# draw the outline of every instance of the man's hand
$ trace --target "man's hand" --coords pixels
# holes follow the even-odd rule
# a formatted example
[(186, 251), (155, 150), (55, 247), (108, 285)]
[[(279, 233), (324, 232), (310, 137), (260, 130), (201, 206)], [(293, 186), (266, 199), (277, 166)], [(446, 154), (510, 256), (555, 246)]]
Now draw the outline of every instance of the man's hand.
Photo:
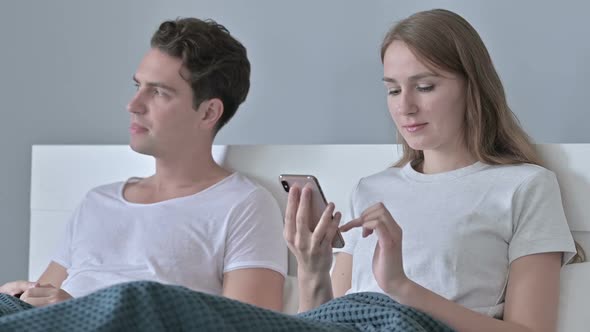
[(35, 287), (36, 283), (27, 281), (19, 280), (21, 281), (16, 281), (7, 283), (1, 286), (0, 287), (0, 293), (9, 294), (7, 295), (15, 296), (19, 296), (29, 289), (33, 287)]
[(36, 285), (34, 287), (29, 289), (23, 293), (20, 299), (25, 302), (37, 307), (43, 306), (56, 303), (62, 302), (72, 298), (72, 296), (68, 293), (62, 289), (57, 288), (50, 284), (42, 285)]

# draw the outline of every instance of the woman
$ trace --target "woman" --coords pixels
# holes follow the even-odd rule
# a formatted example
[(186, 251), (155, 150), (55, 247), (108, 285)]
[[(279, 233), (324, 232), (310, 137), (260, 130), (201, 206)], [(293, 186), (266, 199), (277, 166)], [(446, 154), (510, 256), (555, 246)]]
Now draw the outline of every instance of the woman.
[(287, 206), (285, 236), (291, 250), (297, 258), (300, 293), (300, 311), (308, 310), (348, 292), (373, 291), (385, 293), (398, 302), (424, 312), (458, 331), (554, 331), (557, 320), (560, 267), (575, 254), (574, 243), (565, 218), (555, 175), (542, 167), (532, 145), (508, 107), (502, 85), (483, 42), (470, 24), (457, 14), (444, 10), (431, 10), (413, 15), (394, 26), (385, 37), (381, 48), (388, 109), (398, 129), (398, 137), (403, 146), (403, 157), (394, 167), (360, 180), (352, 195), (352, 220), (341, 227), (346, 233), (346, 247), (337, 254), (331, 279), (329, 271), (332, 261), (330, 245), (341, 216), (330, 203), (314, 232), (309, 231), (309, 189), (292, 188)]

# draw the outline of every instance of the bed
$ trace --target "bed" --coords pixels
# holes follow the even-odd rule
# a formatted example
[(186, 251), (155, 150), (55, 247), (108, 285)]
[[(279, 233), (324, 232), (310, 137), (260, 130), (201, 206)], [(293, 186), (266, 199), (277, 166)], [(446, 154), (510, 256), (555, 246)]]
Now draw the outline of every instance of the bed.
[[(47, 266), (49, 258), (62, 234), (64, 226), (73, 210), (88, 190), (98, 185), (122, 180), (134, 176), (148, 176), (154, 172), (153, 158), (135, 153), (127, 145), (34, 145), (32, 149), (30, 224), (29, 280), (36, 280)], [(401, 149), (397, 144), (368, 145), (216, 145), (213, 150), (214, 158), (225, 167), (242, 172), (266, 187), (275, 197), (284, 211), (286, 196), (276, 177), (282, 173), (294, 173), (313, 174), (320, 180), (326, 197), (342, 209), (348, 208), (349, 193), (358, 179), (363, 176), (377, 172), (391, 165), (399, 156)], [(590, 207), (588, 203), (590, 196), (590, 144), (544, 144), (536, 146), (550, 169), (557, 173), (567, 218), (575, 239), (590, 252)], [(590, 263), (580, 263), (566, 266), (562, 273), (560, 307), (558, 331), (567, 332), (587, 331), (590, 321), (590, 315), (585, 314), (585, 308), (590, 301)], [(297, 303), (295, 260), (290, 257), (289, 276), (285, 285), (285, 312), (292, 313), (296, 311)]]

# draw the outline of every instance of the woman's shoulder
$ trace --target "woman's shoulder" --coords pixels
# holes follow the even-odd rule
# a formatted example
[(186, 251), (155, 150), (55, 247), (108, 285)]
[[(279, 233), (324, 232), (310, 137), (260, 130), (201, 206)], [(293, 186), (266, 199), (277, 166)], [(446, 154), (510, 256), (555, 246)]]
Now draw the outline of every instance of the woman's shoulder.
[(392, 166), (373, 174), (368, 175), (361, 178), (358, 182), (359, 186), (366, 185), (389, 183), (403, 179), (403, 167)]
[[(446, 183), (455, 186), (467, 185), (470, 186), (493, 186), (497, 188), (502, 188), (513, 191), (532, 184), (552, 184), (556, 182), (556, 177), (553, 172), (541, 166), (533, 164), (521, 163), (523, 164), (516, 164), (492, 165), (486, 164), (475, 168), (461, 177), (457, 177), (456, 181)], [(353, 190), (353, 194), (366, 191), (371, 192), (388, 191), (392, 188), (408, 188), (408, 186), (418, 185), (411, 175), (407, 165), (399, 167), (390, 167), (376, 173), (361, 178)]]
[(541, 166), (534, 164), (523, 163), (521, 164), (497, 165), (490, 165), (482, 170), (481, 175), (482, 176), (497, 180), (505, 180), (513, 182), (525, 183), (535, 179), (543, 180), (544, 179), (549, 180), (555, 178), (555, 174), (551, 171)]
[(362, 196), (366, 196), (372, 193), (378, 193), (389, 192), (393, 188), (404, 188), (405, 186), (404, 182), (403, 167), (389, 167), (380, 171), (360, 178), (355, 181), (355, 185), (352, 189), (351, 196), (353, 198), (360, 195)]

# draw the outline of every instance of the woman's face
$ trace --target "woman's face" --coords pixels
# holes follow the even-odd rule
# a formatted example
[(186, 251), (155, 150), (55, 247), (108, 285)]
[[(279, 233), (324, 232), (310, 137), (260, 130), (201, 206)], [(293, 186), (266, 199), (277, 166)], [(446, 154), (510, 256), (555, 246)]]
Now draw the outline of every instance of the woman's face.
[(389, 45), (384, 55), (384, 76), (383, 80), (387, 90), (387, 103), (389, 111), (399, 132), (410, 147), (415, 150), (435, 150), (448, 152), (464, 147), (464, 120), (466, 108), (466, 91), (465, 80), (458, 75), (440, 70), (434, 71), (423, 64), (412, 52), (403, 41), (394, 41)]

